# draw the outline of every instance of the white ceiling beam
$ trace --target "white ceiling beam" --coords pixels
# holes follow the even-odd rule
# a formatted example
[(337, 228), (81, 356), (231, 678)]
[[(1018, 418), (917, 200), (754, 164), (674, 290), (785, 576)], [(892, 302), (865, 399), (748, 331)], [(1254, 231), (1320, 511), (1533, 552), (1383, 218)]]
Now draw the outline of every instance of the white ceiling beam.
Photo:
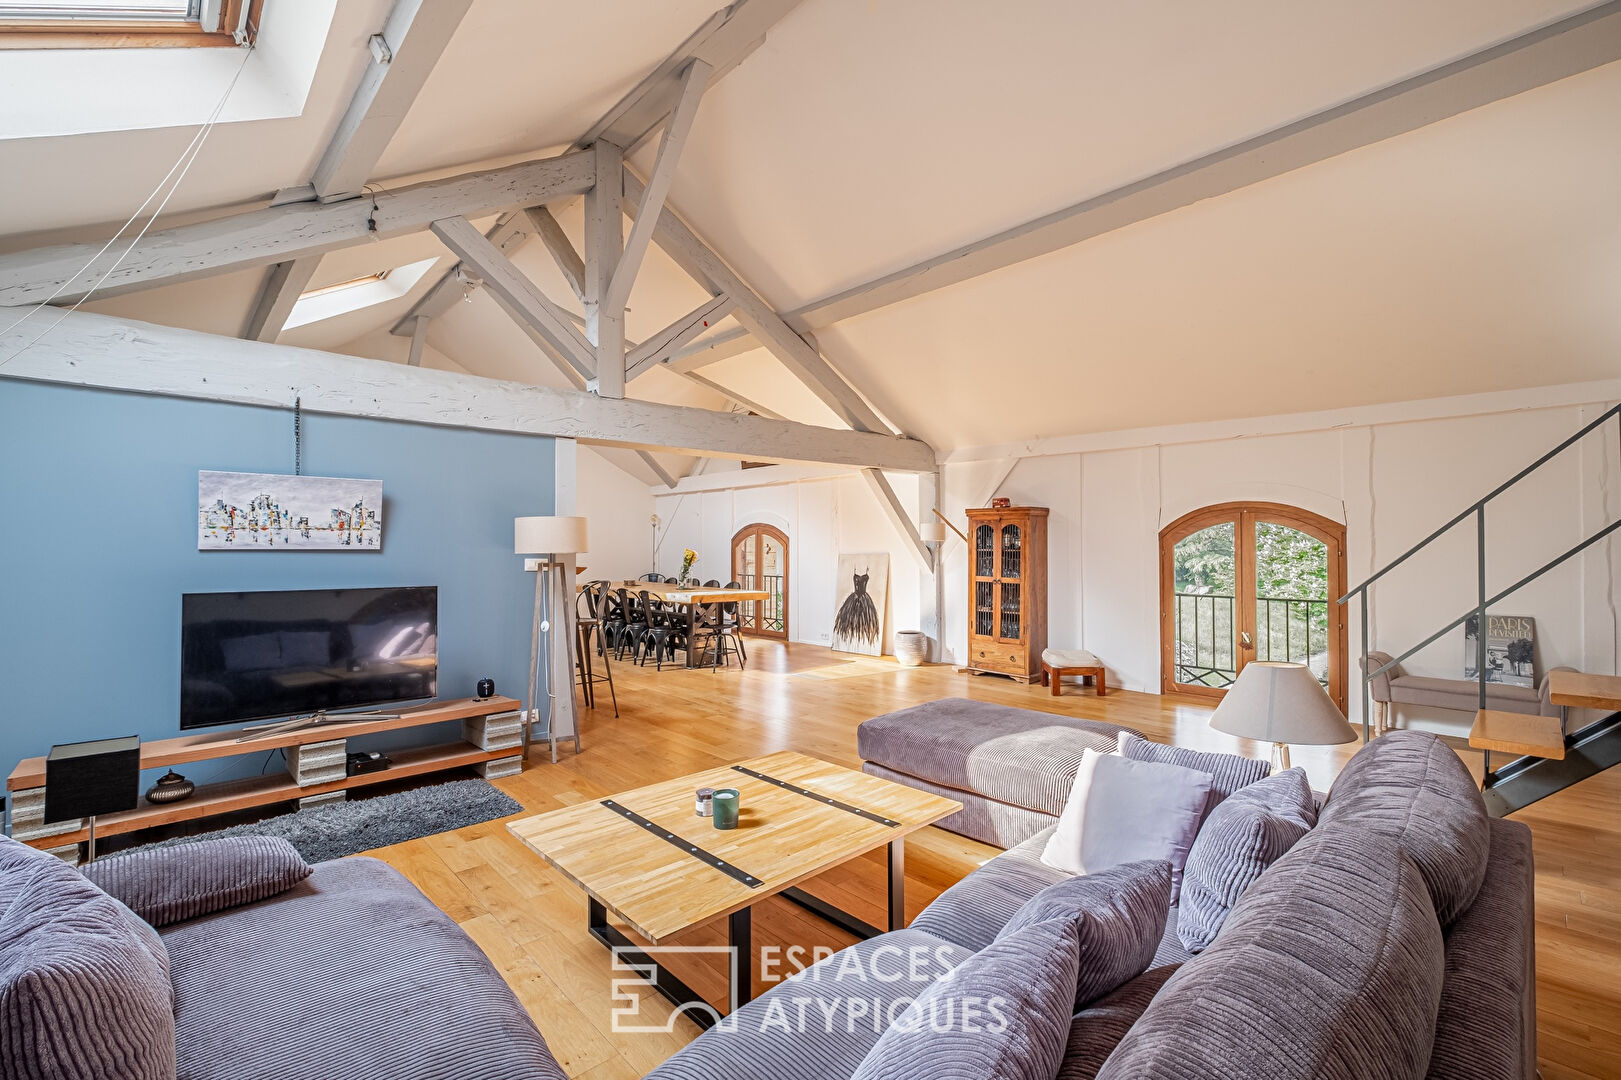
[(775, 419), (785, 419), (780, 413), (741, 395), (735, 391), (699, 374), (690, 372), (677, 372), (685, 379), (719, 394), (733, 404), (757, 415)]
[(19, 306), (44, 302), (61, 287), (53, 302), (71, 305), (93, 288), (102, 297), (280, 262), (380, 239), (424, 230), (435, 220), (450, 217), (482, 217), (586, 192), (595, 181), (592, 155), (576, 153), (422, 183), (365, 198), (332, 203), (294, 203), (151, 232), (127, 258), (119, 244), (97, 257), (100, 242), (67, 244), (0, 255), (0, 305)]
[[(842, 379), (811, 345), (782, 322), (781, 318), (743, 280), (666, 205), (658, 216), (654, 240), (685, 271), (714, 295), (728, 295), (736, 305), (733, 315), (842, 420), (858, 430), (885, 432), (890, 430), (872, 408)], [(627, 207), (640, 207), (644, 186), (628, 169), (624, 173), (624, 196)]]
[(413, 367), (420, 367), (426, 342), (427, 334), (431, 320), (428, 316), (419, 316), (415, 321), (410, 341), (407, 363)]
[(682, 78), (678, 102), (662, 134), (653, 169), (645, 187), (635, 222), (615, 265), (604, 303), (610, 309), (623, 311), (653, 234), (655, 224), (665, 204), (681, 154), (691, 130), (710, 72), (710, 65), (695, 58), (688, 66)]
[[(474, 275), (458, 261), (450, 266), (440, 277), (391, 328), (390, 333), (397, 336), (410, 336), (419, 318), (437, 318), (445, 314), (466, 295), (466, 279)], [(522, 245), (528, 234), (524, 231), (527, 218), (517, 212), (508, 212), (499, 216), (493, 226), (484, 233), (485, 237), (501, 251), (508, 255)]]
[[(784, 313), (783, 321), (802, 334), (1034, 258), (1166, 213), (1267, 180), (1621, 59), (1621, 0), (1613, 1), (1237, 144)], [(737, 330), (729, 330), (702, 343), (701, 365), (758, 347)]]
[(274, 342), (282, 330), (298, 299), (306, 289), (320, 262), (321, 256), (312, 255), (272, 265), (263, 284), (242, 336), (249, 339), (264, 342)]
[(546, 206), (530, 207), (526, 213), (531, 228), (536, 236), (542, 241), (570, 288), (583, 306), (585, 299), (585, 274), (584, 261), (550, 210)]
[(738, 0), (714, 14), (576, 141), (573, 148), (585, 149), (602, 139), (632, 152), (665, 122), (677, 104), (682, 73), (689, 61), (699, 59), (711, 66), (710, 83), (716, 82), (764, 42), (767, 33), (799, 4), (801, 0)]
[(567, 316), (542, 294), (539, 288), (474, 226), (464, 218), (447, 218), (431, 223), (432, 232), (483, 280), (484, 285), (521, 324), (530, 327), (544, 338), (581, 377), (588, 379), (594, 377), (595, 359), (590, 344), (568, 320)]
[(620, 147), (603, 139), (594, 145), (595, 183), (586, 200), (584, 230), (584, 287), (585, 335), (596, 351), (597, 392), (605, 397), (623, 398), (625, 383), (625, 333), (623, 304), (614, 305), (611, 300), (611, 284), (622, 253), (623, 223), (623, 154)]
[(320, 351), (242, 340), (81, 311), (64, 312), (50, 334), (24, 349), (37, 332), (30, 324), (14, 325), (24, 309), (0, 309), (0, 356), (18, 354), (0, 369), (0, 377), (288, 409), (299, 399), (305, 412), (352, 416), (590, 440), (632, 448), (760, 460), (821, 462), (915, 472), (935, 469), (934, 451), (915, 440), (630, 399), (607, 399), (590, 394)]
[(889, 480), (880, 469), (866, 468), (861, 471), (863, 479), (874, 495), (881, 509), (905, 541), (907, 550), (918, 561), (920, 568), (926, 572), (932, 572), (934, 568), (933, 559), (926, 544), (922, 541), (917, 525), (911, 520)]
[(675, 349), (703, 333), (715, 323), (730, 314), (736, 303), (727, 295), (712, 298), (629, 350), (625, 362), (625, 375), (628, 383), (666, 360)]
[(657, 461), (653, 454), (647, 451), (637, 451), (638, 455), (642, 460), (668, 488), (673, 489), (677, 486), (677, 479)]
[(396, 0), (380, 34), (370, 41), (372, 58), (347, 109), (313, 173), (312, 186), (322, 203), (358, 196), (471, 5), (472, 0)]

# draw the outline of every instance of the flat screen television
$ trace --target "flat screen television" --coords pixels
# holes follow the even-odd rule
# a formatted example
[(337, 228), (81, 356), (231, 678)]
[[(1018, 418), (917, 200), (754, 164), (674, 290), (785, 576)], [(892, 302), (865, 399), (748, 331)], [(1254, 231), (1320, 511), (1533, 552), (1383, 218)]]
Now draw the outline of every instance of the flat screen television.
[(182, 653), (180, 727), (187, 729), (374, 706), (435, 697), (437, 677), (437, 587), (400, 587), (184, 594), (182, 601)]

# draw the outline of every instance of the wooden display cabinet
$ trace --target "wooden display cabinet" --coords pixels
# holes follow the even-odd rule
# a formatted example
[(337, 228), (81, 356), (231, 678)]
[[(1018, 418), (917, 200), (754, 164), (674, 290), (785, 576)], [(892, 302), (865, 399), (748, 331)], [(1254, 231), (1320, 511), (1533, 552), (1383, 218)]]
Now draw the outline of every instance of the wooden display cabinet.
[(969, 520), (969, 634), (967, 671), (1005, 675), (1027, 683), (1040, 678), (1041, 655), (1047, 644), (1047, 507), (1010, 507), (999, 509), (972, 509), (967, 512)]

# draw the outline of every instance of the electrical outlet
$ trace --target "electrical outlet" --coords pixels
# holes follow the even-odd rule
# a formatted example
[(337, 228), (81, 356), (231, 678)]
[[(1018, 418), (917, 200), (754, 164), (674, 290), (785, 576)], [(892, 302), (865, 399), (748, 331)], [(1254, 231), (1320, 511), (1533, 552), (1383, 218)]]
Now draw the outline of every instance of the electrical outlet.
[(525, 558), (524, 563), (524, 570), (527, 572), (538, 572), (542, 563), (541, 558)]

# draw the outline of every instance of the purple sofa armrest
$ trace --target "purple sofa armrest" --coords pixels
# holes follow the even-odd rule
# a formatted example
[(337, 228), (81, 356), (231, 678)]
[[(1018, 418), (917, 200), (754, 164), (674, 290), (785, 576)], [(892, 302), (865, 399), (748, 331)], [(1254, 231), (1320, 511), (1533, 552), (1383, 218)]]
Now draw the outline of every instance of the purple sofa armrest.
[(311, 868), (287, 840), (276, 837), (223, 837), (168, 847), (146, 849), (93, 862), (83, 868), (84, 876), (156, 928), (271, 897), (292, 888), (311, 874)]

